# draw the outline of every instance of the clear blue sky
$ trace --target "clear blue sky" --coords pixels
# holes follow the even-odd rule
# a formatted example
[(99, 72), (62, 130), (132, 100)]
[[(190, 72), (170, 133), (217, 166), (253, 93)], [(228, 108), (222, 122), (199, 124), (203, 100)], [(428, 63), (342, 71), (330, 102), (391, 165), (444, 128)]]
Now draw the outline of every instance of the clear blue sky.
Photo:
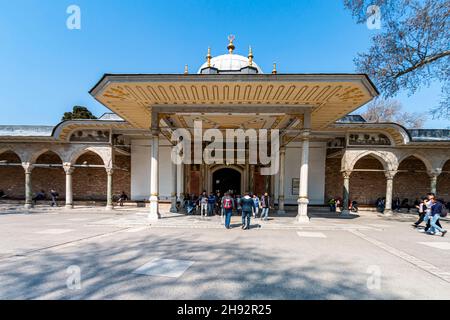
[[(53, 125), (59, 122), (63, 113), (70, 110), (73, 105), (85, 105), (97, 116), (108, 111), (88, 94), (89, 89), (106, 73), (183, 73), (184, 65), (188, 64), (191, 72), (195, 72), (204, 61), (207, 47), (211, 46), (213, 56), (226, 53), (227, 35), (231, 33), (236, 35), (236, 51), (246, 56), (248, 45), (252, 45), (256, 62), (267, 72), (271, 72), (272, 62), (277, 61), (279, 73), (354, 72), (353, 57), (369, 47), (370, 37), (375, 31), (367, 29), (365, 25), (357, 25), (348, 11), (343, 9), (343, 0), (279, 0), (275, 1), (257, 0), (201, 0), (197, 1), (181, 0), (162, 1), (140, 0), (16, 0), (0, 4), (0, 96), (1, 124), (38, 124)], [(403, 102), (404, 109), (413, 112), (425, 112), (439, 100), (440, 88), (437, 84), (429, 88), (425, 88), (412, 97), (402, 94), (397, 98)], [(69, 30), (66, 26), (67, 15), (66, 10), (71, 3), (81, 7), (81, 30)], [(425, 126), (429, 128), (449, 127), (448, 121), (429, 119)]]

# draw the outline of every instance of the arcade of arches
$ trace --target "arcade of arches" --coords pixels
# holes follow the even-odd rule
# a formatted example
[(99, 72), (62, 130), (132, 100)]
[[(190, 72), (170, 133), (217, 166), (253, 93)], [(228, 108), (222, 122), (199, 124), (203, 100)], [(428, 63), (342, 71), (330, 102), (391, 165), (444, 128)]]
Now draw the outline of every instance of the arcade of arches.
[[(11, 199), (26, 199), (26, 203), (31, 202), (26, 192), (27, 172), (30, 178), (30, 189), (33, 194), (40, 190), (48, 191), (54, 188), (60, 195), (60, 199), (67, 202), (68, 206), (72, 206), (74, 201), (105, 201), (112, 207), (112, 199), (108, 200), (108, 186), (111, 182), (111, 196), (124, 191), (129, 195), (131, 186), (131, 165), (129, 155), (115, 154), (112, 168), (100, 150), (86, 148), (72, 153), (67, 157), (51, 150), (37, 152), (28, 158), (35, 160), (31, 162), (22, 161), (21, 156), (12, 150), (5, 150), (0, 155), (0, 189)], [(402, 154), (396, 156), (397, 161), (389, 160), (389, 156), (382, 157), (377, 152), (357, 151), (348, 149), (341, 157), (330, 157), (326, 158), (325, 181), (325, 202), (332, 197), (345, 197), (345, 187), (347, 182), (347, 197), (364, 205), (374, 205), (377, 198), (386, 196), (390, 187), (392, 197), (407, 199), (411, 202), (431, 191), (445, 199), (450, 199), (450, 159), (441, 160), (442, 168), (433, 169), (430, 161), (420, 156), (412, 155), (406, 156)], [(258, 166), (249, 165), (227, 166), (185, 165), (183, 183), (185, 192), (200, 194), (201, 190), (220, 191), (234, 190), (237, 194), (250, 189), (259, 194), (268, 191), (274, 195), (275, 178), (260, 176)], [(67, 190), (69, 176), (72, 190)]]
[[(73, 164), (63, 161), (59, 155), (52, 151), (46, 151), (37, 156), (32, 163), (22, 161), (18, 154), (10, 150), (0, 153), (0, 189), (5, 194), (5, 198), (13, 200), (25, 200), (28, 204), (31, 196), (27, 196), (25, 175), (30, 174), (30, 190), (33, 195), (41, 190), (48, 194), (52, 189), (58, 192), (61, 200), (69, 201), (68, 205), (72, 206), (72, 200), (85, 201), (98, 201), (103, 202), (107, 201), (108, 172), (112, 172), (112, 188), (114, 195), (124, 191), (129, 195), (130, 189), (130, 157), (122, 155), (114, 155), (114, 171), (104, 165), (104, 161), (97, 153), (87, 150), (73, 159)], [(71, 190), (67, 190), (68, 177), (70, 177), (71, 185)], [(69, 191), (71, 195), (67, 196)]]

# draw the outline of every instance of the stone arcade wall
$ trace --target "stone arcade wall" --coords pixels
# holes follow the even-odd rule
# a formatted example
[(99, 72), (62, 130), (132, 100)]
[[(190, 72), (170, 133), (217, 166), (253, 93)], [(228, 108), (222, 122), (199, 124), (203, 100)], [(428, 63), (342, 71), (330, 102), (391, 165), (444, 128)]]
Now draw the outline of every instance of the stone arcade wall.
[(430, 176), (436, 173), (440, 173), (437, 179), (437, 196), (450, 202), (450, 149), (437, 149), (432, 152), (419, 152), (407, 149), (385, 149), (380, 150), (353, 149), (346, 150), (343, 159), (333, 158), (327, 158), (326, 165), (325, 199), (337, 196), (342, 197), (343, 191), (343, 183), (342, 170), (350, 171), (350, 199), (356, 199), (359, 203), (373, 205), (377, 197), (385, 197), (386, 187), (386, 178), (383, 172), (366, 172), (354, 171), (354, 169), (371, 169), (386, 170), (397, 172), (393, 180), (393, 199), (397, 196), (402, 200), (408, 198), (410, 203), (431, 191), (431, 181)]
[[(105, 168), (79, 168), (74, 169), (73, 176), (73, 194), (74, 200), (95, 200), (106, 201), (107, 177)], [(61, 167), (35, 167), (32, 171), (31, 177), (33, 194), (42, 189), (48, 194), (51, 189), (55, 189), (59, 194), (61, 200), (65, 199), (65, 170)], [(25, 197), (25, 176), (23, 167), (19, 165), (17, 166), (0, 166), (0, 190), (3, 190), (9, 198), (23, 200)], [(123, 191), (130, 195), (130, 174), (131, 168), (130, 157), (122, 155), (115, 155), (115, 169), (113, 175), (113, 194), (117, 194)], [(55, 153), (45, 153), (36, 158), (35, 164), (62, 164), (63, 160)], [(99, 155), (89, 152), (81, 155), (75, 163), (82, 164), (85, 160), (89, 164), (104, 165), (104, 160)], [(21, 159), (13, 152), (7, 151), (0, 154), (0, 160), (11, 163), (15, 163), (19, 164), (28, 159)]]
[[(356, 171), (351, 173), (350, 180), (350, 199), (356, 200), (361, 204), (373, 205), (378, 197), (384, 197), (386, 190), (386, 180), (383, 172), (360, 172)], [(343, 193), (343, 177), (341, 171), (341, 159), (329, 158), (326, 162), (326, 168), (325, 197), (327, 201), (332, 197), (342, 197)], [(361, 159), (355, 168), (374, 169), (383, 169), (382, 165), (375, 159)]]
[[(25, 191), (24, 182), (25, 184), (24, 170), (22, 166), (11, 166), (7, 167), (3, 166), (0, 166), (0, 190), (2, 190), (9, 196), (15, 199), (24, 199), (25, 195)], [(10, 152), (6, 152), (0, 155), (0, 160), (4, 160), (11, 163), (21, 163), (20, 159), (14, 153)]]
[(446, 163), (443, 167), (443, 171), (438, 178), (437, 183), (437, 191), (438, 197), (446, 199), (448, 201), (450, 201), (450, 160), (446, 162)]

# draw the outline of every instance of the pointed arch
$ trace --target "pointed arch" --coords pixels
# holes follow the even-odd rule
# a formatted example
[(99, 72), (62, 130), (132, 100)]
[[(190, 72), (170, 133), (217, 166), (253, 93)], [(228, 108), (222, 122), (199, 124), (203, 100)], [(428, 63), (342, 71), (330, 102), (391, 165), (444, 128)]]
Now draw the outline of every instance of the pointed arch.
[(16, 152), (13, 148), (5, 147), (0, 147), (0, 160), (4, 160), (2, 158), (2, 154), (4, 158), (6, 156), (4, 155), (10, 153), (14, 156), (19, 160), (18, 163), (22, 163), (23, 161), (23, 160), (20, 153)]
[(404, 160), (409, 159), (407, 158), (413, 157), (421, 161), (424, 165), (427, 171), (429, 172), (433, 171), (433, 166), (430, 160), (425, 157), (425, 156), (421, 154), (416, 152), (417, 153), (407, 153), (400, 157), (399, 157), (398, 161), (398, 165), (400, 166)]
[(99, 150), (98, 148), (94, 147), (82, 147), (72, 152), (69, 159), (71, 164), (75, 164), (80, 157), (85, 154), (89, 152), (91, 152), (95, 154), (101, 158), (105, 167), (112, 167), (112, 161), (110, 155), (105, 155), (105, 151), (103, 148)]
[(370, 156), (378, 160), (382, 165), (384, 170), (388, 171), (389, 170), (393, 170), (397, 169), (396, 160), (394, 164), (392, 160), (387, 158), (391, 156), (390, 154), (382, 153), (378, 151), (371, 150), (367, 150), (362, 152), (354, 157), (350, 162), (347, 168), (345, 169), (352, 170), (353, 170), (357, 162), (361, 159), (365, 157)]
[(63, 159), (62, 155), (56, 150), (54, 150), (50, 148), (43, 148), (35, 152), (31, 155), (30, 162), (34, 164), (37, 163), (38, 159), (42, 156), (46, 154), (53, 154), (57, 156), (62, 164), (64, 162)]

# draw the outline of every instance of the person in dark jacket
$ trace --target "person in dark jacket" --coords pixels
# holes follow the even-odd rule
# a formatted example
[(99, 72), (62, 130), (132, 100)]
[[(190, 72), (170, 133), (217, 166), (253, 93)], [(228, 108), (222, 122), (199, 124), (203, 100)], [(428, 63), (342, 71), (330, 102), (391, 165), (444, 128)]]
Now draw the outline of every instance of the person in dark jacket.
[(57, 206), (57, 200), (59, 196), (59, 194), (53, 189), (52, 188), (50, 193), (51, 197), (51, 207), (56, 206), (57, 208), (58, 204)]
[(433, 234), (435, 234), (437, 230), (441, 232), (441, 236), (443, 237), (447, 232), (446, 230), (437, 225), (437, 221), (439, 221), (440, 216), (442, 212), (443, 207), (442, 203), (436, 200), (436, 198), (432, 198), (431, 200), (432, 204), (431, 209), (431, 218), (430, 216), (431, 222), (430, 220), (431, 227), (428, 231), (428, 233)]
[(37, 204), (37, 201), (41, 201), (46, 199), (46, 195), (44, 190), (40, 190), (35, 196), (33, 199), (33, 203), (36, 204)]
[(127, 202), (128, 200), (129, 199), (127, 193), (126, 195), (125, 191), (122, 191), (119, 197), (118, 202), (120, 206), (124, 206), (123, 205), (126, 200)]
[(250, 196), (248, 192), (247, 191), (242, 199), (241, 197), (240, 203), (242, 211), (242, 229), (246, 230), (250, 229), (251, 217), (254, 205), (253, 199)]

